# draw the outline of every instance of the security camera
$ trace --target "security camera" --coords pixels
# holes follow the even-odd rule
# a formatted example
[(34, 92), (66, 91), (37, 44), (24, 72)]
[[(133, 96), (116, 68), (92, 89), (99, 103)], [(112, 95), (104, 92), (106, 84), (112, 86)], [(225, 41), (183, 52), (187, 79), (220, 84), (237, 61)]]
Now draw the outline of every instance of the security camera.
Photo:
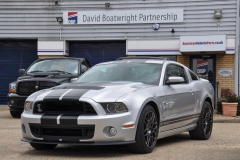
[(105, 3), (105, 7), (108, 8), (110, 7), (110, 3)]

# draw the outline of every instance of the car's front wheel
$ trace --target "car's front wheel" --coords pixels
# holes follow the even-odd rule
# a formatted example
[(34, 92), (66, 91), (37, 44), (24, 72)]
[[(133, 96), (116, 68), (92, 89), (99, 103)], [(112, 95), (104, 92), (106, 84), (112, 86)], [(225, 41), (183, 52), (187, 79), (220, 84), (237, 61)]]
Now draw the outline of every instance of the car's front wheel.
[(203, 107), (197, 123), (197, 125), (195, 129), (189, 132), (190, 136), (192, 139), (201, 140), (206, 140), (210, 138), (212, 132), (213, 120), (213, 109), (210, 103), (209, 102), (205, 101), (203, 105)]
[(30, 143), (30, 145), (34, 148), (38, 150), (48, 150), (53, 149), (58, 145), (56, 144), (42, 144), (34, 143)]
[(135, 139), (136, 143), (132, 144), (129, 145), (129, 149), (134, 152), (146, 154), (147, 153), (151, 153), (153, 150), (157, 142), (158, 132), (158, 128), (159, 128), (157, 115), (153, 107), (149, 105), (146, 105), (143, 109), (139, 118)]

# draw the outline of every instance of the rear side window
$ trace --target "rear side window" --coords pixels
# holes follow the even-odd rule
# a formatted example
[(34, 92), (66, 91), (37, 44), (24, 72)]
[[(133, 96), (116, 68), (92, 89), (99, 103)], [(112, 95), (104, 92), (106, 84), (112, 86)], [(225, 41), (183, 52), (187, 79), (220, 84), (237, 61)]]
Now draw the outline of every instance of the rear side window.
[(193, 72), (189, 70), (190, 75), (192, 80), (198, 80), (198, 78)]

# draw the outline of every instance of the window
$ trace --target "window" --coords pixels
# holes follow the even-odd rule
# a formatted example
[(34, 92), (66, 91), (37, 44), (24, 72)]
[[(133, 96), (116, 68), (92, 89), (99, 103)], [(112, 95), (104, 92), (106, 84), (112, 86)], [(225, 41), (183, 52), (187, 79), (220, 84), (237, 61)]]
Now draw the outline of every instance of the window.
[(193, 72), (189, 70), (190, 75), (192, 80), (198, 80), (198, 78)]
[(166, 71), (166, 75), (165, 79), (166, 78), (165, 80), (171, 76), (175, 76), (182, 77), (184, 80), (183, 84), (184, 83), (188, 83), (188, 80), (183, 67), (177, 66), (178, 65), (174, 65), (170, 64), (172, 65), (168, 65)]
[(121, 81), (140, 82), (148, 84), (157, 85), (159, 84), (159, 81), (161, 73), (162, 65), (158, 64), (138, 63), (112, 63), (108, 64), (105, 64), (97, 65), (93, 67), (87, 72), (78, 79), (77, 82), (86, 82), (107, 81), (112, 82)]

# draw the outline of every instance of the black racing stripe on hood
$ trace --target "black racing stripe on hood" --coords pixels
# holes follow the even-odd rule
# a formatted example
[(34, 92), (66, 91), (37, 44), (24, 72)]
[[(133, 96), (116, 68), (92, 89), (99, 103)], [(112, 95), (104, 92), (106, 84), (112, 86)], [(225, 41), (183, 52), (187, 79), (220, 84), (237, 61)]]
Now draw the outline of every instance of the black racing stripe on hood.
[(67, 89), (57, 89), (59, 90), (54, 90), (45, 97), (59, 97), (65, 93), (65, 92), (69, 90)]
[(63, 96), (62, 100), (65, 100), (71, 98), (75, 98), (73, 99), (77, 98), (78, 99), (87, 92), (90, 90), (87, 89), (74, 89), (72, 90), (65, 95)]
[(68, 86), (64, 88), (67, 89), (81, 89), (94, 90), (100, 90), (106, 88), (104, 87), (90, 86)]
[(57, 119), (58, 115), (43, 115), (41, 118), (41, 124), (57, 124)]

